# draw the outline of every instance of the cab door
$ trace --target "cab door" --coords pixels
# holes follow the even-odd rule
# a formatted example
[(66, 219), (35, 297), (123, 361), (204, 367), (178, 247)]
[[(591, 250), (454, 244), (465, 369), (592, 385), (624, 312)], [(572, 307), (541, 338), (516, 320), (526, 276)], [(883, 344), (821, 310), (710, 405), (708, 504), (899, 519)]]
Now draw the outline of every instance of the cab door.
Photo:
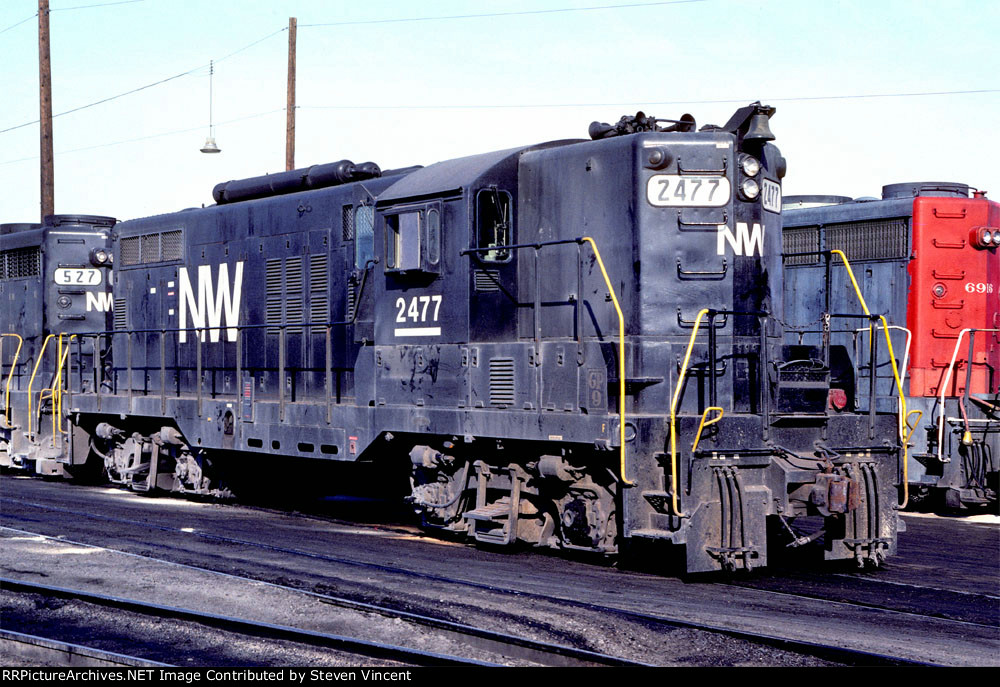
[(470, 342), (490, 342), (513, 341), (517, 339), (517, 251), (508, 247), (514, 244), (515, 233), (512, 194), (494, 185), (478, 190), (473, 200), (472, 214), (474, 221), (472, 229), (475, 249), (470, 255)]

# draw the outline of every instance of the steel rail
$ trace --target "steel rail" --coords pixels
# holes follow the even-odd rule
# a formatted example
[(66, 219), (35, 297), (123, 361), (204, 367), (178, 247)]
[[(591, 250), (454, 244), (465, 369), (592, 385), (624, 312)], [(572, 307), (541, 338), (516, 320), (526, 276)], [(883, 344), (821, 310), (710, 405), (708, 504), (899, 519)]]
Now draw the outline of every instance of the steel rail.
[(419, 666), (477, 666), (492, 667), (498, 664), (339, 635), (223, 615), (111, 596), (79, 590), (47, 585), (4, 577), (0, 577), (0, 589), (79, 601), (155, 617), (178, 619), (258, 638), (288, 641), (342, 651), (374, 658), (411, 662)]
[(28, 662), (23, 665), (37, 665), (67, 667), (120, 667), (124, 666), (137, 667), (174, 667), (169, 664), (143, 659), (137, 657), (93, 648), (40, 636), (0, 629), (0, 656), (4, 657), (9, 664), (11, 658), (16, 657)]
[(565, 667), (586, 666), (653, 667), (651, 664), (554, 643), (541, 641), (486, 629), (425, 615), (312, 591), (147, 555), (42, 534), (35, 532), (0, 526), (6, 530), (75, 546), (79, 546), (152, 562), (204, 574), (253, 583), (313, 598), (323, 603), (365, 613), (372, 613), (432, 628), (452, 637), (492, 652), (548, 665)]
[[(682, 618), (637, 611), (543, 593), (507, 588), (492, 584), (460, 579), (383, 564), (362, 561), (200, 532), (189, 532), (181, 529), (139, 521), (133, 521), (7, 498), (7, 500), (51, 511), (79, 515), (93, 519), (130, 524), (150, 529), (165, 531), (301, 557), (414, 578), (492, 592), (521, 599), (533, 599), (618, 616), (629, 620), (655, 624), (671, 628), (687, 628), (730, 637), (810, 656), (818, 657), (854, 665), (874, 666), (889, 665), (940, 665), (928, 662), (838, 646), (698, 622)], [(888, 613), (897, 613), (936, 620), (940, 618), (861, 604), (847, 604)], [(978, 623), (948, 620), (959, 625), (974, 628), (985, 627)], [(768, 590), (754, 590), (766, 594)]]

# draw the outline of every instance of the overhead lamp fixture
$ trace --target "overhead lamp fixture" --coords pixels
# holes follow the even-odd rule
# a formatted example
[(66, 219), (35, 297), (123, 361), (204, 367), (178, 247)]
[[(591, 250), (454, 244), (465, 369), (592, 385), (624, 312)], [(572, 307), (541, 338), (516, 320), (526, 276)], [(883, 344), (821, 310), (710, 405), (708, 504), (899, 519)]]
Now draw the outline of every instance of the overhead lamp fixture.
[(209, 134), (200, 152), (205, 153), (220, 153), (221, 151), (216, 142), (214, 136), (214, 127), (212, 122), (213, 90), (214, 61), (210, 61), (210, 123)]

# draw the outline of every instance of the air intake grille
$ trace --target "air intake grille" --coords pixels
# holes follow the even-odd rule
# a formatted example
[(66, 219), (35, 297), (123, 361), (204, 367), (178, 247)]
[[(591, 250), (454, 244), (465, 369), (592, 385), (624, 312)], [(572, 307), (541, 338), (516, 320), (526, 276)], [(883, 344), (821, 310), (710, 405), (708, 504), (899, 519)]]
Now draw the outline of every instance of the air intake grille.
[[(303, 323), (303, 287), (304, 283), (303, 270), (303, 262), (301, 257), (286, 258), (284, 274), (285, 298), (285, 323), (290, 325), (294, 324), (299, 325)], [(285, 330), (290, 333), (301, 333), (302, 329), (298, 327), (290, 327)]]
[(838, 249), (843, 251), (850, 261), (862, 261), (883, 259), (904, 258), (908, 257), (907, 235), (907, 220), (902, 218), (884, 220), (866, 221), (826, 225), (825, 230), (826, 248), (830, 250)]
[[(280, 325), (282, 321), (282, 261), (278, 259), (266, 260), (265, 267), (266, 297), (266, 316), (265, 325)], [(280, 332), (277, 326), (273, 327), (269, 326), (266, 330), (268, 334), (276, 334)]]
[(328, 289), (328, 267), (326, 254), (310, 255), (309, 262), (310, 308), (309, 321), (316, 324), (322, 324), (328, 321), (329, 304)]
[(0, 252), (0, 278), (7, 279), (16, 279), (41, 276), (41, 256), (39, 247), (28, 247), (26, 248), (13, 249)]
[(126, 319), (127, 315), (127, 308), (125, 299), (114, 299), (114, 329), (120, 331), (127, 330), (127, 325)]
[(352, 279), (348, 284), (346, 299), (346, 320), (350, 321), (354, 320), (356, 308), (356, 293), (357, 285)]
[(510, 358), (496, 358), (489, 361), (490, 372), (489, 393), (491, 406), (502, 407), (508, 407), (514, 404), (515, 395), (514, 384), (515, 380), (514, 371), (514, 360)]
[(127, 266), (140, 264), (140, 236), (123, 238), (120, 243), (120, 261), (122, 265)]
[(474, 290), (480, 292), (495, 292), (500, 291), (499, 280), (499, 270), (474, 270)]
[(155, 232), (141, 235), (122, 238), (120, 242), (120, 262), (123, 267), (177, 260), (183, 259), (183, 231), (178, 229), (165, 232)]
[(182, 258), (182, 233), (180, 229), (174, 231), (164, 232), (161, 236), (162, 259), (165, 261), (172, 260), (178, 260)]
[(149, 234), (141, 236), (141, 261), (143, 264), (156, 262), (160, 261), (160, 234)]
[[(796, 253), (820, 251), (820, 236), (818, 226), (807, 227), (785, 228), (782, 233), (782, 250), (785, 255)], [(784, 258), (784, 265), (805, 265), (816, 264), (820, 262), (821, 256), (817, 253), (816, 255)]]
[(342, 236), (344, 241), (349, 241), (353, 240), (355, 235), (354, 226), (354, 220), (353, 205), (344, 205), (342, 208), (342, 227), (343, 231)]

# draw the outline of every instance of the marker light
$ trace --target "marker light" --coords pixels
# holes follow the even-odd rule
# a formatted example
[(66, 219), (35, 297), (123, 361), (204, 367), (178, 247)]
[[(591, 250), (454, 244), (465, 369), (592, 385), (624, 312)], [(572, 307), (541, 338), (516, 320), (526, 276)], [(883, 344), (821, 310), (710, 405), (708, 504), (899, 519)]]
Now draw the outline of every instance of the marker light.
[(971, 228), (969, 236), (970, 243), (973, 247), (981, 249), (986, 248), (992, 248), (1000, 246), (1000, 228), (984, 226)]

